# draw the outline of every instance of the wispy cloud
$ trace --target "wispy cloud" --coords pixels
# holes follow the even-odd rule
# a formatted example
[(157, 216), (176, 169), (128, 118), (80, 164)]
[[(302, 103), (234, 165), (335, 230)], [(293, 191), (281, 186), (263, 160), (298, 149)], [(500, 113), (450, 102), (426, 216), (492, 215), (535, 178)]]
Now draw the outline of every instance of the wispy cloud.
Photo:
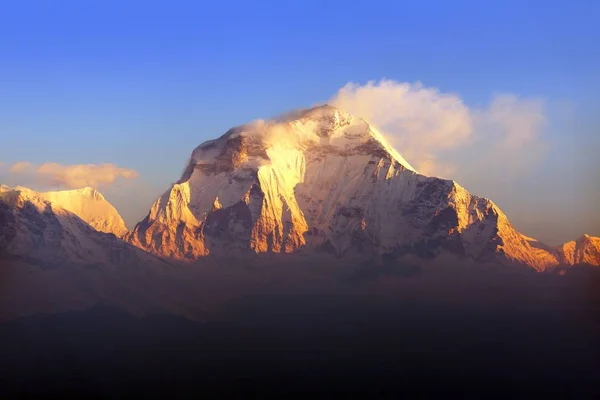
[(501, 147), (507, 149), (518, 149), (529, 145), (537, 141), (539, 138), (542, 126), (546, 118), (544, 114), (543, 103), (540, 99), (520, 99), (516, 96), (511, 94), (496, 95), (487, 109), (481, 110), (475, 110), (475, 115), (476, 127), (483, 133), (494, 140)]
[(545, 119), (543, 102), (539, 99), (522, 99), (512, 94), (500, 94), (493, 96), (488, 106), (483, 108), (469, 108), (457, 94), (443, 93), (437, 89), (424, 87), (421, 83), (405, 83), (389, 80), (371, 81), (364, 85), (348, 83), (329, 102), (361, 117), (377, 127), (398, 151), (421, 173), (449, 178), (464, 177), (474, 172), (483, 177), (495, 161), (504, 158), (513, 160), (508, 162), (510, 171), (516, 173), (531, 165), (531, 160), (535, 160), (545, 148), (542, 133)]
[(22, 175), (23, 180), (32, 179), (39, 184), (69, 188), (79, 188), (89, 186), (97, 188), (107, 186), (114, 183), (119, 179), (134, 179), (138, 177), (138, 173), (132, 169), (122, 168), (110, 163), (97, 165), (93, 164), (63, 165), (56, 163), (46, 163), (38, 165), (25, 161), (20, 161), (11, 165), (8, 173)]

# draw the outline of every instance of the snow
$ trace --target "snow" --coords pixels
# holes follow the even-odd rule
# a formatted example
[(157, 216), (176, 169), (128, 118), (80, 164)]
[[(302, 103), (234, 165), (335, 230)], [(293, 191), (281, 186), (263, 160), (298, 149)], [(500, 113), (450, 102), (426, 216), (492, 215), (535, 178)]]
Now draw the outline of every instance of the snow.
[(472, 195), (455, 182), (421, 175), (367, 122), (342, 110), (325, 105), (292, 113), (278, 119), (256, 121), (231, 129), (219, 138), (203, 143), (192, 152), (189, 165), (181, 179), (154, 204), (147, 218), (127, 237), (133, 243), (160, 255), (191, 260), (219, 251), (288, 252), (315, 250), (324, 246), (340, 256), (358, 251), (374, 254), (401, 254), (422, 249), (437, 255), (449, 251), (443, 247), (453, 242), (463, 257), (492, 262), (525, 264), (541, 271), (561, 263), (556, 251), (516, 231), (506, 216), (492, 201)]
[(95, 189), (89, 187), (73, 190), (69, 190), (42, 192), (38, 192), (24, 187), (18, 186), (11, 189), (6, 186), (1, 190), (5, 192), (12, 191), (17, 191), (29, 198), (34, 198), (49, 202), (53, 205), (73, 213), (86, 222), (95, 229), (102, 232), (112, 233), (120, 237), (126, 233), (127, 229), (123, 220), (115, 208)]
[[(5, 273), (11, 273), (11, 289), (2, 293), (6, 304), (17, 304), (0, 311), (34, 312), (82, 308), (98, 302), (109, 302), (136, 312), (156, 308), (155, 300), (161, 299), (160, 308), (195, 317), (211, 296), (225, 298), (253, 279), (257, 293), (264, 289), (255, 269), (223, 273), (232, 279), (228, 287), (205, 280), (196, 272), (215, 267), (215, 259), (225, 264), (241, 255), (245, 265), (266, 261), (251, 257), (252, 253), (297, 253), (268, 256), (270, 267), (293, 264), (318, 268), (368, 259), (371, 263), (391, 256), (403, 260), (415, 258), (438, 269), (460, 261), (479, 266), (494, 264), (514, 264), (542, 271), (578, 264), (600, 265), (600, 239), (585, 234), (578, 239), (553, 248), (518, 232), (495, 202), (475, 196), (454, 181), (420, 175), (364, 120), (327, 105), (269, 121), (257, 121), (232, 129), (219, 138), (204, 143), (194, 149), (184, 175), (153, 204), (146, 218), (128, 234), (118, 212), (93, 188), (53, 192), (36, 192), (27, 188), (0, 186), (0, 262)], [(173, 268), (147, 252), (174, 260), (201, 261), (204, 268)], [(286, 268), (284, 292), (295, 286), (294, 276)]]
[[(58, 267), (70, 265), (84, 265), (107, 269), (113, 269), (123, 265), (135, 266), (154, 262), (156, 258), (136, 248), (125, 243), (114, 235), (95, 230), (91, 225), (71, 210), (80, 211), (82, 215), (97, 221), (103, 210), (114, 210), (110, 207), (101, 207), (106, 201), (98, 192), (90, 188), (72, 191), (40, 193), (21, 187), (0, 191), (0, 220), (4, 222), (0, 228), (0, 256), (16, 257), (30, 263), (46, 267)], [(100, 209), (90, 209), (89, 205), (95, 205), (100, 204)]]
[(568, 242), (556, 248), (556, 251), (562, 264), (570, 265), (579, 264), (600, 265), (600, 238), (589, 236), (591, 235), (584, 234), (575, 241)]

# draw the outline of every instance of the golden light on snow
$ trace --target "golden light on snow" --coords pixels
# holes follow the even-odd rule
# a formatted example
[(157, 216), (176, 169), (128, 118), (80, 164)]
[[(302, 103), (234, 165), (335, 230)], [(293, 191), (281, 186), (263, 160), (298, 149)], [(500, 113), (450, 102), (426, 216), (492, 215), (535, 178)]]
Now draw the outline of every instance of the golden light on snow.
[[(468, 260), (494, 260), (506, 264), (519, 264), (541, 272), (562, 265), (588, 264), (599, 265), (600, 239), (586, 235), (557, 247), (551, 247), (518, 232), (495, 202), (476, 196), (457, 183), (419, 174), (384, 140), (377, 130), (361, 118), (329, 105), (322, 105), (287, 117), (241, 125), (214, 140), (206, 141), (194, 149), (182, 177), (153, 204), (147, 217), (129, 233), (115, 209), (93, 188), (41, 193), (20, 187), (0, 186), (0, 199), (18, 216), (27, 201), (42, 215), (50, 204), (57, 219), (47, 218), (53, 241), (40, 246), (26, 237), (15, 241), (11, 251), (19, 256), (35, 254), (45, 259), (57, 249), (57, 260), (69, 253), (78, 262), (110, 263), (104, 240), (96, 241), (81, 220), (100, 231), (114, 233), (125, 241), (150, 253), (172, 259), (192, 262), (208, 255), (244, 255), (248, 250), (258, 253), (283, 253), (300, 252), (305, 256), (322, 252), (350, 259), (371, 254), (379, 257), (397, 249), (423, 249), (438, 254), (437, 262)], [(137, 177), (136, 171), (109, 164), (64, 166), (53, 162), (37, 166), (27, 162), (12, 164), (11, 171), (64, 185), (96, 185)], [(23, 217), (12, 220), (32, 237), (42, 234), (35, 219), (29, 222), (26, 209)], [(496, 106), (499, 116), (512, 106), (507, 99)], [(60, 230), (69, 231), (69, 235), (53, 235)], [(145, 253), (130, 254), (133, 260)], [(518, 145), (509, 140), (507, 147)]]
[(96, 190), (89, 187), (73, 190), (67, 190), (44, 192), (39, 192), (20, 186), (12, 188), (5, 188), (0, 191), (18, 191), (24, 200), (28, 201), (44, 210), (46, 203), (52, 204), (54, 213), (60, 213), (60, 210), (74, 214), (86, 222), (93, 228), (101, 232), (112, 233), (120, 237), (126, 233), (127, 229), (123, 220), (116, 209)]

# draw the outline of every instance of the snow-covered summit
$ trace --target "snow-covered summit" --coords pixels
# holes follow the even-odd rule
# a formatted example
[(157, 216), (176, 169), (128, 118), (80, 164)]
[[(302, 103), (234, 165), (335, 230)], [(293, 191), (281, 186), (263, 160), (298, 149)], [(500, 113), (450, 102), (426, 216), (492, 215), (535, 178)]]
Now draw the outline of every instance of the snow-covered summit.
[(600, 265), (600, 238), (591, 236), (587, 234), (584, 234), (576, 240), (565, 243), (557, 247), (556, 251), (561, 262), (561, 264), (570, 265), (577, 264)]
[(28, 198), (38, 199), (47, 202), (58, 208), (66, 210), (76, 215), (95, 229), (101, 232), (112, 233), (119, 237), (123, 236), (128, 231), (123, 220), (117, 211), (96, 189), (89, 187), (79, 189), (43, 192), (38, 192), (25, 187), (17, 186), (13, 188), (3, 185), (0, 192), (6, 193), (17, 192)]
[(188, 169), (181, 179), (185, 181), (193, 168), (215, 169), (219, 171), (230, 170), (240, 167), (257, 167), (269, 163), (271, 157), (265, 152), (270, 148), (288, 152), (299, 151), (304, 153), (317, 155), (335, 154), (347, 156), (354, 155), (376, 155), (388, 157), (400, 164), (402, 168), (414, 171), (413, 167), (389, 145), (382, 135), (372, 126), (362, 119), (329, 105), (324, 105), (310, 109), (290, 113), (285, 116), (269, 120), (258, 120), (231, 129), (217, 139), (204, 142), (193, 151)]
[(412, 254), (428, 258), (446, 255), (480, 261), (523, 264), (542, 270), (562, 263), (556, 251), (517, 232), (503, 212), (490, 200), (473, 195), (455, 182), (421, 175), (392, 147), (376, 129), (363, 119), (331, 106), (323, 106), (293, 112), (271, 120), (258, 120), (231, 129), (217, 139), (206, 141), (193, 150), (188, 165), (179, 181), (154, 203), (149, 213), (126, 238), (133, 244), (165, 257), (194, 260), (205, 255), (236, 252), (279, 253), (324, 251), (341, 257), (350, 255), (399, 257)]
[(186, 168), (180, 179), (153, 204), (147, 216), (128, 234), (122, 219), (106, 199), (93, 188), (41, 193), (25, 188), (0, 186), (0, 250), (26, 255), (57, 248), (67, 260), (70, 252), (85, 260), (91, 252), (112, 254), (102, 246), (121, 248), (123, 244), (97, 235), (98, 240), (87, 242), (84, 237), (94, 230), (112, 233), (145, 250), (167, 258), (195, 260), (206, 255), (262, 253), (328, 253), (340, 257), (364, 257), (389, 260), (407, 256), (524, 265), (540, 270), (575, 264), (600, 264), (600, 239), (585, 235), (576, 241), (554, 248), (519, 233), (500, 208), (491, 200), (473, 195), (456, 182), (419, 174), (385, 139), (376, 129), (363, 119), (331, 106), (324, 105), (291, 113), (269, 120), (259, 120), (230, 129), (217, 139), (206, 141), (193, 150)]
[[(92, 189), (40, 193), (21, 187), (11, 189), (5, 186), (0, 192), (0, 264), (3, 265), (11, 260), (44, 267), (60, 267), (85, 265), (103, 268), (146, 266), (163, 264), (157, 258), (126, 243), (114, 235), (96, 230), (90, 223), (100, 220), (104, 212), (110, 217), (111, 208), (106, 207), (103, 202), (108, 204), (99, 193)], [(80, 216), (88, 217), (87, 221)]]

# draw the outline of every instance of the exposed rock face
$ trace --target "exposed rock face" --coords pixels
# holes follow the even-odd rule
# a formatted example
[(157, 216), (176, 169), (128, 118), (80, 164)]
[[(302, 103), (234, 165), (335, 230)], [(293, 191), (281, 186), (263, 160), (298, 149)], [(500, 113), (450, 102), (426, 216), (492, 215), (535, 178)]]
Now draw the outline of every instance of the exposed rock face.
[(521, 264), (542, 270), (573, 259), (540, 245), (516, 231), (501, 210), (490, 200), (472, 195), (455, 182), (420, 175), (364, 120), (330, 106), (321, 106), (273, 121), (259, 121), (231, 129), (220, 138), (203, 143), (193, 151), (189, 164), (180, 180), (155, 202), (149, 214), (125, 239), (158, 255), (192, 261), (209, 254), (313, 252), (324, 251), (341, 256), (361, 255), (393, 257), (410, 254), (431, 259), (445, 254), (482, 261)]
[[(45, 267), (55, 267), (69, 265), (85, 265), (110, 268), (122, 265), (142, 265), (149, 261), (158, 261), (156, 258), (124, 242), (112, 234), (97, 231), (86, 221), (62, 205), (79, 211), (76, 201), (66, 202), (61, 192), (39, 194), (26, 188), (9, 189), (4, 187), (0, 194), (0, 259), (14, 259)], [(86, 190), (75, 193), (75, 200), (79, 199), (79, 193), (85, 198), (95, 202), (106, 202), (96, 190)], [(96, 222), (102, 226), (108, 226), (93, 217), (95, 213), (87, 210), (92, 222)], [(63, 201), (58, 204), (62, 197)]]
[(89, 187), (73, 190), (66, 190), (50, 192), (38, 192), (22, 187), (9, 188), (3, 185), (0, 192), (19, 191), (25, 196), (38, 198), (55, 205), (76, 215), (97, 231), (108, 233), (112, 233), (119, 237), (123, 236), (128, 231), (123, 220), (115, 208), (95, 189)]

